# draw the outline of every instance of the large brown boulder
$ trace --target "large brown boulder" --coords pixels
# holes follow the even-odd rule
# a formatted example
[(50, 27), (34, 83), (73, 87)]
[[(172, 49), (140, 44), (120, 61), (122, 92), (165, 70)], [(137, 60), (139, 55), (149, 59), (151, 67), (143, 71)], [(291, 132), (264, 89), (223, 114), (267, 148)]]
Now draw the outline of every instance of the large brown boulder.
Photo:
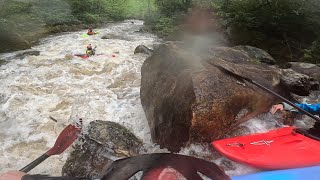
[(88, 133), (82, 138), (83, 143), (78, 143), (75, 147), (67, 161), (63, 167), (62, 174), (66, 176), (77, 177), (98, 178), (108, 164), (112, 162), (112, 158), (116, 158), (125, 157), (136, 155), (140, 152), (142, 146), (142, 142), (137, 138), (128, 130), (122, 126), (118, 124), (113, 122), (101, 121), (92, 121), (89, 126)]
[(235, 48), (218, 48), (212, 49), (206, 54), (202, 54), (198, 56), (192, 53), (192, 49), (186, 49), (183, 43), (169, 42), (160, 46), (144, 63), (142, 67), (141, 92), (141, 101), (151, 130), (152, 140), (160, 145), (173, 151), (177, 151), (184, 145), (189, 142), (210, 142), (220, 137), (231, 128), (235, 125), (262, 112), (268, 111), (270, 105), (275, 102), (275, 98), (254, 85), (243, 81), (229, 74), (224, 70), (216, 66), (217, 65), (243, 76), (250, 78), (275, 91), (282, 90), (279, 85), (280, 81), (279, 76), (274, 70), (266, 65), (261, 63), (251, 54)]

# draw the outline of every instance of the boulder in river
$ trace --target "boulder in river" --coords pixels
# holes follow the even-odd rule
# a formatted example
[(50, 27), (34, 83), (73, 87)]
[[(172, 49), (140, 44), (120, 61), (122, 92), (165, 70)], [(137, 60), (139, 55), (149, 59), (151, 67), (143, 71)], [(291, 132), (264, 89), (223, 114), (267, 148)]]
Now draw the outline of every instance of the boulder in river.
[(290, 91), (291, 92), (301, 96), (307, 96), (309, 95), (311, 91), (320, 89), (319, 88), (319, 82), (315, 80), (315, 79), (304, 74), (298, 73), (294, 71), (291, 69), (281, 69), (280, 71), (282, 84), (284, 84)]
[(28, 50), (23, 52), (22, 52), (15, 55), (14, 58), (21, 59), (25, 58), (27, 56), (39, 56), (40, 55), (40, 51), (36, 50)]
[(255, 47), (249, 46), (237, 46), (233, 48), (241, 51), (245, 54), (247, 54), (250, 58), (255, 59), (260, 62), (272, 65), (276, 64), (275, 63), (275, 59), (269, 54), (263, 50)]
[(7, 61), (0, 59), (0, 66), (8, 63), (7, 62)]
[(9, 51), (25, 49), (30, 49), (31, 47), (31, 43), (29, 42), (22, 36), (20, 34), (15, 32), (10, 32), (11, 28), (8, 28), (8, 26), (9, 25), (0, 23), (0, 31), (1, 29), (0, 37), (1, 41), (0, 42), (0, 53)]
[(106, 34), (108, 35), (104, 35), (100, 38), (103, 39), (116, 39), (130, 41), (131, 39), (122, 35), (110, 34)]
[(83, 177), (92, 178), (99, 177), (105, 167), (115, 159), (113, 158), (126, 157), (136, 155), (138, 155), (142, 147), (142, 141), (140, 140), (133, 134), (128, 130), (122, 126), (114, 122), (102, 121), (94, 121), (89, 124), (88, 134), (85, 135), (83, 139), (83, 143), (78, 143), (71, 154), (67, 161), (63, 167), (62, 172), (63, 175), (75, 177)]
[(100, 38), (103, 39), (112, 39), (114, 37), (111, 35), (104, 35)]
[(238, 125), (242, 122), (259, 114), (268, 111), (271, 105), (277, 101), (275, 97), (270, 95), (259, 88), (238, 78), (223, 70), (223, 67), (242, 76), (250, 78), (275, 91), (284, 95), (289, 95), (281, 85), (278, 73), (272, 68), (263, 63), (257, 62), (257, 58), (252, 56), (253, 52), (244, 51), (237, 48), (219, 47), (221, 48), (208, 49), (207, 54), (197, 55), (193, 53), (193, 49), (189, 49), (183, 43), (167, 42), (159, 47), (144, 63), (142, 67), (141, 92), (141, 102), (147, 118), (151, 131), (152, 140), (161, 146), (167, 148), (172, 151), (177, 151), (187, 143), (200, 142), (211, 142), (220, 137), (232, 127)]
[(150, 49), (144, 45), (140, 45), (136, 47), (134, 51), (134, 54), (140, 53), (149, 54), (147, 55), (152, 55), (153, 51), (154, 50)]
[(290, 62), (291, 67), (290, 68), (295, 71), (299, 73), (307, 75), (317, 80), (318, 81), (320, 81), (320, 67), (317, 65), (309, 63), (299, 62)]

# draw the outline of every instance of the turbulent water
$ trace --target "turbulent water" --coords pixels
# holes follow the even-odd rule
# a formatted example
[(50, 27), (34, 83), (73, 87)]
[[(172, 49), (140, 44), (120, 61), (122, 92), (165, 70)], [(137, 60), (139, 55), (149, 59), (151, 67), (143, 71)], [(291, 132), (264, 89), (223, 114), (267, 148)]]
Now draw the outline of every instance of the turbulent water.
[[(1, 144), (0, 151), (0, 168), (1, 172), (11, 169), (19, 169), (33, 160), (53, 146), (56, 138), (65, 126), (70, 123), (78, 116), (84, 118), (84, 126), (94, 120), (105, 120), (117, 122), (123, 125), (133, 132), (146, 143), (151, 143), (149, 129), (140, 102), (140, 74), (141, 66), (147, 56), (142, 54), (134, 54), (134, 48), (141, 44), (151, 47), (161, 41), (156, 36), (137, 32), (142, 26), (144, 22), (136, 21), (132, 25), (130, 20), (122, 23), (111, 24), (100, 30), (100, 34), (92, 37), (80, 37), (86, 31), (68, 33), (50, 37), (43, 40), (39, 45), (32, 48), (41, 52), (39, 56), (29, 56), (23, 59), (12, 58), (18, 52), (2, 55), (2, 59), (10, 59), (9, 63), (0, 67), (0, 140)], [(46, 173), (54, 175), (60, 174), (61, 168), (67, 157), (68, 151), (59, 156), (53, 156), (30, 172), (35, 173)], [(82, 59), (71, 54), (84, 53), (89, 42), (96, 47), (97, 56)], [(101, 39), (102, 34), (114, 37), (113, 39)], [(51, 121), (50, 116), (59, 121), (57, 122)]]
[[(149, 148), (149, 152), (162, 151), (152, 144), (149, 127), (140, 102), (140, 92), (141, 66), (148, 55), (138, 54), (134, 55), (134, 48), (141, 44), (151, 47), (161, 41), (152, 34), (136, 32), (143, 26), (143, 22), (135, 20), (133, 25), (130, 20), (121, 23), (109, 24), (106, 28), (99, 29), (100, 34), (89, 37), (80, 37), (86, 31), (68, 33), (57, 35), (43, 39), (39, 45), (32, 48), (41, 52), (39, 56), (29, 56), (23, 59), (13, 58), (18, 52), (2, 54), (0, 59), (8, 59), (8, 63), (0, 67), (0, 140), (1, 144), (0, 151), (0, 173), (13, 169), (19, 169), (29, 163), (52, 147), (57, 137), (64, 127), (78, 117), (83, 117), (85, 127), (90, 121), (99, 120), (113, 121), (123, 125), (140, 138)], [(222, 166), (229, 175), (247, 174), (258, 170), (238, 164), (220, 156), (216, 156), (207, 145), (192, 145), (181, 150), (180, 154), (194, 155), (211, 160)], [(37, 173), (59, 175), (62, 167), (68, 155), (68, 150), (59, 156), (52, 156), (30, 172)], [(252, 119), (243, 125), (249, 127), (251, 133), (256, 132), (262, 132), (277, 126), (276, 122), (269, 114), (256, 119)], [(85, 59), (73, 56), (73, 54), (84, 53), (89, 43), (97, 47), (96, 56)], [(104, 35), (109, 35), (112, 39), (100, 39)], [(51, 121), (50, 116), (59, 121)]]

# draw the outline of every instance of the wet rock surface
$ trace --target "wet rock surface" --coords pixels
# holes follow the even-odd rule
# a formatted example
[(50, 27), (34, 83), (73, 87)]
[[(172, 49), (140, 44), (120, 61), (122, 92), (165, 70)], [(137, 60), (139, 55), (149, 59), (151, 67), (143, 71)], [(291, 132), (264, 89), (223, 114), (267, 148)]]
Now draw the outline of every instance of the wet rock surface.
[(40, 55), (40, 51), (34, 50), (28, 50), (23, 52), (22, 52), (15, 55), (14, 58), (22, 59), (26, 57), (27, 56), (39, 56)]
[(304, 74), (298, 73), (294, 71), (291, 69), (282, 69), (281, 71), (280, 69), (281, 79), (282, 83), (289, 89), (290, 89), (291, 92), (301, 96), (307, 96), (309, 95), (311, 91), (318, 90), (319, 88), (319, 82), (315, 80), (315, 79)]
[(100, 38), (103, 39), (116, 39), (130, 41), (130, 39), (129, 38), (122, 35), (110, 34), (106, 34), (108, 35), (104, 35)]
[(255, 47), (249, 46), (237, 46), (233, 48), (241, 51), (248, 55), (250, 58), (258, 60), (260, 62), (272, 65), (275, 64), (275, 59), (269, 54), (263, 50)]
[(283, 94), (287, 93), (280, 84), (280, 78), (276, 71), (265, 64), (258, 61), (256, 56), (252, 57), (253, 52), (249, 52), (233, 48), (224, 47), (208, 49), (207, 54), (196, 55), (192, 49), (188, 49), (182, 42), (167, 42), (159, 47), (152, 56), (145, 61), (142, 67), (141, 94), (141, 101), (151, 130), (152, 140), (160, 145), (173, 151), (177, 151), (188, 142), (211, 142), (219, 137), (234, 125), (245, 120), (253, 117), (262, 112), (268, 111), (270, 106), (275, 102), (274, 97), (268, 94), (259, 88), (232, 75), (228, 71), (234, 72), (240, 75), (254, 80), (277, 92)]
[(4, 65), (8, 62), (7, 61), (0, 59), (0, 66), (3, 65)]
[(290, 62), (291, 67), (290, 68), (295, 71), (299, 73), (307, 75), (313, 78), (318, 81), (320, 81), (320, 67), (314, 64), (309, 63), (297, 62)]
[(223, 159), (220, 164), (220, 167), (225, 171), (235, 170), (236, 168), (234, 164), (229, 160)]
[(104, 168), (116, 158), (138, 155), (142, 147), (142, 142), (136, 137), (128, 130), (122, 126), (118, 124), (113, 122), (101, 121), (92, 121), (89, 126), (88, 133), (83, 137), (82, 142), (77, 144), (64, 165), (61, 174), (74, 177), (83, 177), (92, 178), (99, 177)]
[(152, 55), (153, 51), (154, 50), (150, 49), (147, 47), (143, 45), (140, 45), (136, 47), (134, 51), (134, 54), (140, 53), (149, 54), (147, 55)]
[(1, 49), (0, 52), (5, 52), (14, 50), (29, 49), (31, 48), (31, 43), (29, 42), (23, 37), (19, 34), (17, 33), (11, 32), (4, 27), (6, 26), (2, 26), (2, 28), (0, 23), (0, 31), (1, 29), (0, 40), (1, 38), (0, 45)]

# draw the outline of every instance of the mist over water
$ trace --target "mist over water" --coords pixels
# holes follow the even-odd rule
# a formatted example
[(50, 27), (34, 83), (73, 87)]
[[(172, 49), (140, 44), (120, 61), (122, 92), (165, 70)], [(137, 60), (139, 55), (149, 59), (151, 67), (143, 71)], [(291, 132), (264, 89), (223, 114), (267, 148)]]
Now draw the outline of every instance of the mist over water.
[[(2, 54), (0, 59), (8, 60), (8, 63), (0, 67), (0, 144), (0, 172), (15, 169), (20, 169), (44, 153), (53, 146), (57, 137), (66, 125), (73, 122), (77, 117), (82, 117), (85, 128), (91, 121), (100, 120), (117, 122), (127, 128), (143, 141), (148, 152), (167, 152), (152, 143), (149, 127), (140, 102), (140, 90), (141, 66), (148, 55), (140, 54), (133, 55), (134, 50), (138, 45), (142, 44), (151, 48), (162, 41), (152, 34), (136, 32), (143, 26), (143, 21), (134, 21), (133, 25), (130, 20), (120, 23), (108, 24), (105, 28), (97, 29), (101, 34), (89, 37), (80, 37), (87, 31), (83, 31), (54, 35), (42, 40), (40, 44), (31, 49), (41, 51), (40, 56), (29, 56), (23, 59), (12, 58), (18, 52)], [(180, 151), (181, 154), (192, 155), (212, 161), (225, 168), (227, 174), (232, 175), (244, 174), (258, 170), (231, 161), (214, 152), (208, 144), (204, 145), (195, 144), (184, 148)], [(59, 156), (52, 156), (35, 168), (29, 173), (37, 173), (55, 175), (60, 175), (62, 167), (68, 156), (70, 148)], [(242, 124), (249, 129), (249, 133), (264, 132), (279, 126), (273, 116), (266, 114)], [(72, 55), (79, 53), (85, 53), (86, 47), (89, 43), (97, 47), (95, 56), (84, 59)], [(111, 35), (112, 39), (100, 39), (104, 35)], [(51, 121), (50, 117), (56, 118), (58, 122)], [(201, 43), (196, 40), (196, 44)], [(233, 167), (228, 169), (229, 165)]]

